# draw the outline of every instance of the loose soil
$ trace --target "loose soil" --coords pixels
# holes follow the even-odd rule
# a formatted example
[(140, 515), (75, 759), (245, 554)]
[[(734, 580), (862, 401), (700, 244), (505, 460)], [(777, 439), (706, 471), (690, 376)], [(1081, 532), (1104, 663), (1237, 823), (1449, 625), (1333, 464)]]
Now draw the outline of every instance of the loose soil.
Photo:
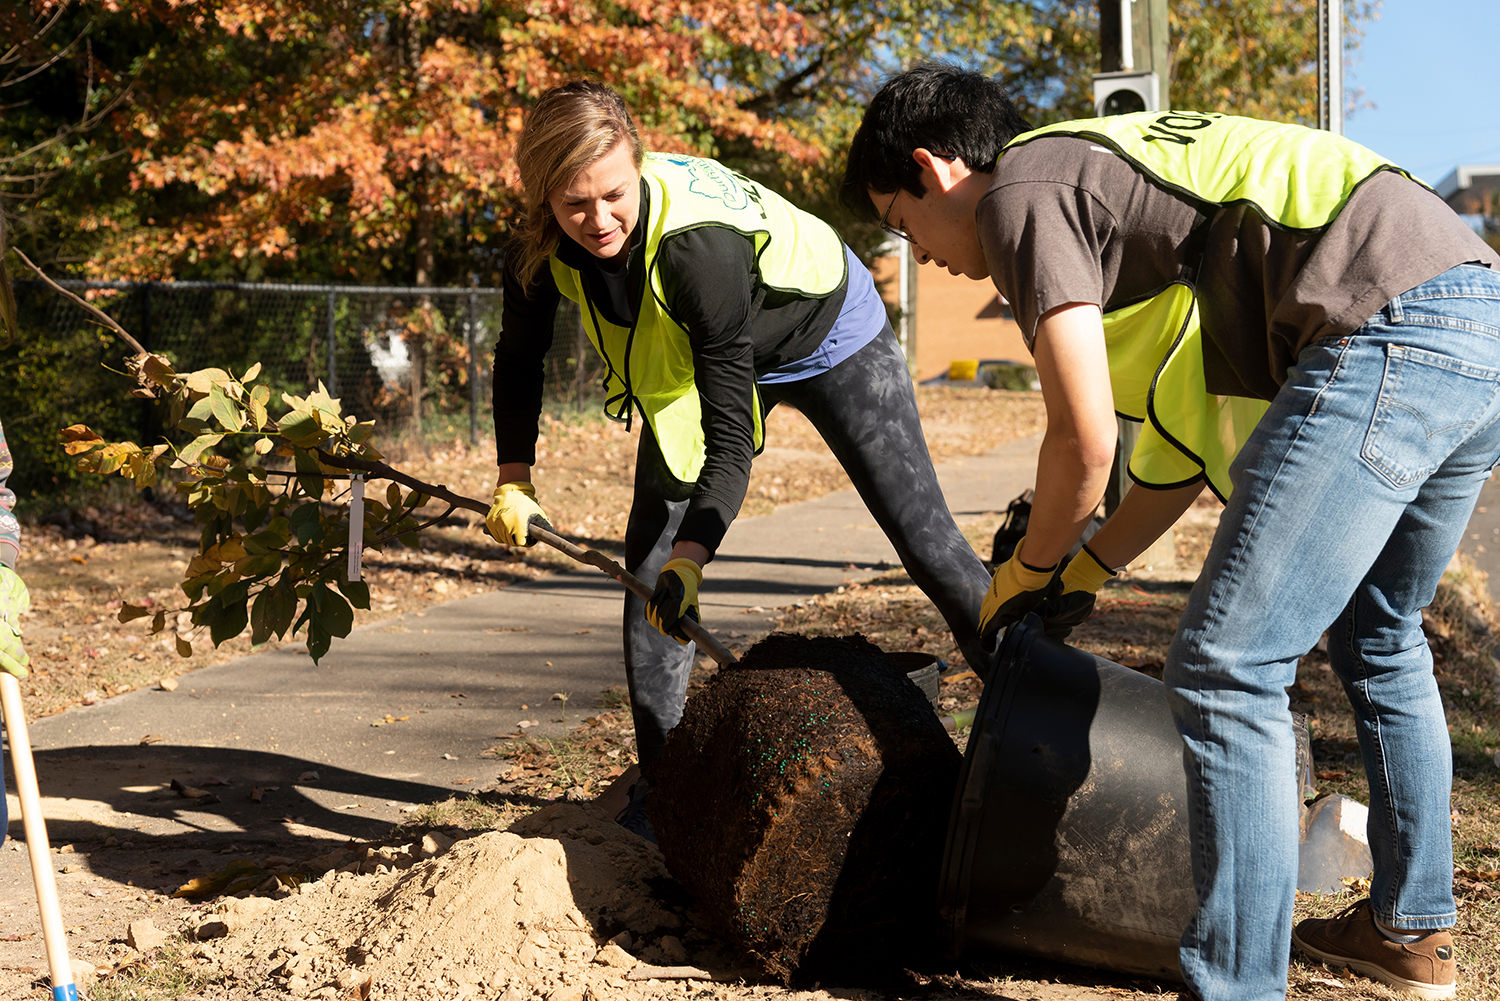
[[(660, 855), (583, 803), (628, 764), (628, 717), (617, 693), (604, 693), (600, 711), (567, 740), (510, 740), (493, 748), (498, 778), (474, 795), (431, 805), (377, 842), (347, 843), (311, 829), (273, 843), (206, 833), (195, 850), (145, 851), (126, 840), (57, 845), (53, 857), (70, 897), (70, 948), (100, 975), (90, 989), (96, 998), (396, 997), (545, 999), (624, 998), (1004, 998), (1016, 1001), (1173, 995), (1172, 986), (1062, 965), (990, 956), (939, 972), (905, 973), (880, 981), (791, 992), (752, 973), (747, 960), (700, 931), (708, 925), (661, 867)], [(244, 653), (243, 639), (215, 651), (195, 641), (193, 659), (181, 660), (140, 631), (113, 623), (110, 601), (151, 599), (172, 608), (178, 573), (193, 551), (194, 527), (171, 509), (115, 499), (42, 524), (28, 522), (24, 569), (36, 603), (27, 638), (41, 670), (24, 685), (30, 713), (51, 713)], [(1456, 876), (1462, 916), (1457, 935), (1461, 999), (1500, 997), (1500, 802), (1497, 798), (1494, 635), (1483, 576), (1460, 561), (1441, 588), (1428, 622), (1454, 741)], [(563, 533), (618, 550), (628, 503), (634, 440), (615, 429), (559, 416), (547, 425), (537, 475), (543, 505)], [(368, 554), (376, 618), (545, 572), (563, 558), (543, 549), (511, 551), (493, 544), (466, 518), (425, 533), (420, 549)], [(1149, 673), (1158, 669), (1217, 510), (1204, 501), (1178, 533), (1178, 568), (1131, 574), (1101, 594), (1100, 613), (1074, 636), (1079, 645)], [(784, 609), (780, 628), (810, 635), (864, 634), (883, 647), (954, 654), (940, 618), (901, 573)], [(1041, 428), (1040, 403), (1033, 394), (920, 390), (919, 399), (936, 458), (973, 455)], [(756, 463), (746, 514), (848, 485), (804, 419), (781, 408), (771, 418), (771, 447)], [(1294, 707), (1312, 714), (1319, 789), (1368, 798), (1347, 708), (1323, 656), (1312, 652), (1293, 690)], [(397, 443), (384, 446), (393, 463), (423, 479), (486, 498), (492, 485), (492, 456), (463, 444)], [(15, 922), (20, 889), (1, 904), (0, 999), (49, 997), (39, 932)], [(1295, 960), (1290, 987), (1292, 998), (1395, 998), (1379, 984)], [(974, 704), (978, 681), (962, 674), (943, 680), (944, 711)], [(143, 951), (132, 948), (127, 925), (144, 917), (169, 934), (167, 944)], [(1298, 915), (1333, 913), (1363, 891), (1358, 885), (1342, 896), (1298, 898)], [(964, 526), (979, 552), (985, 554), (999, 514)], [(174, 890), (218, 873), (205, 896), (172, 897)], [(720, 979), (676, 979), (661, 967), (692, 965)], [(715, 673), (705, 665), (693, 673), (695, 691)]]

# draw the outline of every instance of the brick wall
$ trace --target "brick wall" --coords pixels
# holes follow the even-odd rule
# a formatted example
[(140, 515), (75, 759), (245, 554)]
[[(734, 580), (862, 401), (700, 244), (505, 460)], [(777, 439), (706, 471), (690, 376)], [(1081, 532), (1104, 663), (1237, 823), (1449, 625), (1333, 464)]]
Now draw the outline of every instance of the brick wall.
[[(914, 269), (917, 281), (915, 339), (916, 379), (920, 381), (945, 373), (950, 361), (959, 359), (1002, 360), (1030, 364), (1031, 359), (1017, 325), (1009, 315), (1009, 310), (997, 311), (997, 293), (992, 283), (969, 280), (930, 263)], [(898, 297), (898, 257), (877, 258), (872, 270), (886, 300), (894, 304)]]

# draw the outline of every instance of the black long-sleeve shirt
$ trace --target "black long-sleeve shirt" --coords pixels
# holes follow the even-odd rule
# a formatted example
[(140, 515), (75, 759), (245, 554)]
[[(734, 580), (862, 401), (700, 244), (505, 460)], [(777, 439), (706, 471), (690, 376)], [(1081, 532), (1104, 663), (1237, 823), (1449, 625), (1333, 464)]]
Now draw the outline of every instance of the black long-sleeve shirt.
[[(666, 311), (689, 334), (706, 444), (705, 460), (675, 541), (696, 541), (713, 554), (740, 508), (747, 489), (754, 450), (752, 389), (755, 378), (808, 356), (825, 340), (843, 307), (844, 287), (820, 298), (766, 288), (761, 282), (752, 238), (720, 225), (704, 225), (665, 238), (657, 251)], [(534, 463), (543, 388), (544, 358), (551, 345), (554, 317), (561, 295), (549, 271), (544, 268), (528, 289), (518, 281), (508, 254), (504, 274), (502, 329), (496, 346), (493, 377), (498, 462)], [(614, 324), (627, 327), (633, 323), (648, 282), (643, 237), (649, 226), (650, 194), (643, 180), (641, 209), (625, 268), (615, 271), (564, 235), (556, 253), (561, 261), (580, 272), (587, 300), (583, 308)]]

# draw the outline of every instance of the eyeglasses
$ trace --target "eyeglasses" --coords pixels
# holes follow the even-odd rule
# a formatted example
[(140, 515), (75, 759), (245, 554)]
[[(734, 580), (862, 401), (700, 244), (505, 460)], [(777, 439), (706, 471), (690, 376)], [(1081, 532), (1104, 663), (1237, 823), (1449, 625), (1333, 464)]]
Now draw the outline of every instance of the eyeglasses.
[(885, 232), (915, 245), (915, 239), (903, 228), (898, 228), (891, 225), (888, 220), (895, 201), (901, 192), (898, 187), (887, 207), (880, 217), (879, 226)]
[[(906, 241), (916, 246), (916, 240), (902, 227), (898, 228), (889, 224), (889, 216), (894, 206), (895, 201), (902, 189), (898, 187), (880, 218), (878, 224), (883, 231)], [(957, 155), (941, 153), (933, 153), (936, 158), (951, 162), (957, 159)]]

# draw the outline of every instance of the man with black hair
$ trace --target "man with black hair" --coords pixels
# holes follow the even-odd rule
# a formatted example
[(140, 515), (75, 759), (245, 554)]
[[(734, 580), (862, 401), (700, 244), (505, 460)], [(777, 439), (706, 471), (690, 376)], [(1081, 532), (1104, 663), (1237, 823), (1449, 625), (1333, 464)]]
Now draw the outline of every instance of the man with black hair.
[[(1227, 505), (1168, 656), (1164, 680), (1184, 747), (1197, 912), (1181, 936), (1182, 976), (1202, 1001), (1284, 998), (1290, 945), (1427, 998), (1454, 997), (1450, 745), (1421, 620), (1500, 450), (1500, 260), (1426, 187), (1367, 149), (1322, 131), (1217, 114), (1173, 111), (1069, 122), (1030, 131), (995, 80), (932, 63), (894, 77), (876, 95), (852, 144), (842, 194), (845, 204), (914, 244), (918, 258), (994, 284), (1009, 301), (1034, 357), (1048, 415), (1027, 535), (996, 573), (981, 615), (990, 632), (1037, 610), (1051, 635), (1063, 636), (1090, 613), (1096, 590), (1167, 529), (1207, 484)], [(1352, 701), (1371, 792), (1369, 838), (1376, 867), (1370, 896), (1336, 918), (1291, 924), (1297, 868), (1295, 750), (1285, 687), (1326, 628), (1331, 662)], [(1058, 566), (1100, 503), (1117, 439), (1117, 415), (1143, 423), (1128, 469), (1137, 486), (1078, 556)]]

